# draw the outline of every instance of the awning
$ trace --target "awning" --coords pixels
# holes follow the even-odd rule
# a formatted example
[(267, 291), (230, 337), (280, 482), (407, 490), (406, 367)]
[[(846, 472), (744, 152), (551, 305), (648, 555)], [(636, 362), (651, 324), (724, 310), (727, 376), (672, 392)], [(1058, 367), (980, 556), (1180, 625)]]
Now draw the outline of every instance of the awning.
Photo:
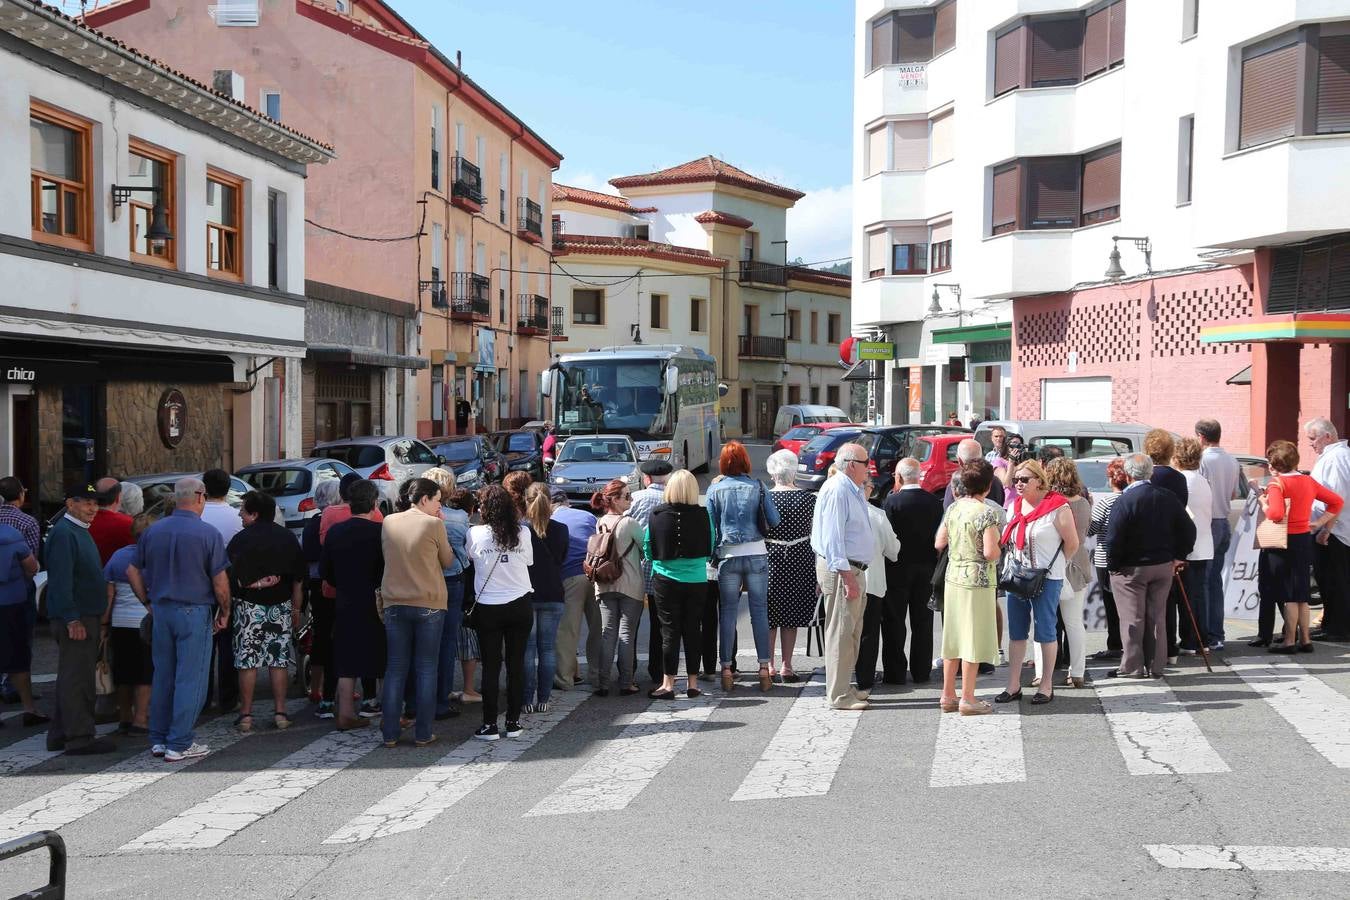
[(998, 322), (951, 328), (934, 329), (931, 334), (931, 341), (935, 344), (945, 344), (960, 343), (964, 344), (1011, 340), (1012, 336), (1012, 322)]
[(884, 382), (885, 376), (875, 374), (874, 361), (868, 360), (861, 360), (854, 364), (841, 376), (840, 380), (848, 382)]
[(307, 349), (307, 356), (315, 361), (343, 364), (409, 369), (423, 369), (428, 367), (428, 361), (420, 357), (385, 353), (371, 349), (367, 349), (310, 344)]
[(1226, 380), (1225, 384), (1230, 385), (1251, 385), (1252, 381), (1252, 367), (1248, 366)]
[(1199, 334), (1201, 343), (1258, 343), (1284, 341), (1305, 343), (1328, 342), (1350, 342), (1350, 314), (1318, 313), (1290, 313), (1253, 316), (1240, 319), (1205, 323), (1201, 326)]

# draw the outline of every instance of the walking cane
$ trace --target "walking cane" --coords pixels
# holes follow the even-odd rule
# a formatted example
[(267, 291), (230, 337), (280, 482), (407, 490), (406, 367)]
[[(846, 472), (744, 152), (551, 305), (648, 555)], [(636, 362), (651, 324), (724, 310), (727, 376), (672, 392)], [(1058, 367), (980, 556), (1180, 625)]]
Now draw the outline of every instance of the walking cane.
[(1184, 582), (1179, 573), (1174, 573), (1174, 577), (1180, 590), (1180, 593), (1194, 632), (1197, 637), (1197, 646), (1209, 673), (1214, 673), (1203, 635), (1200, 630), (1184, 586)]

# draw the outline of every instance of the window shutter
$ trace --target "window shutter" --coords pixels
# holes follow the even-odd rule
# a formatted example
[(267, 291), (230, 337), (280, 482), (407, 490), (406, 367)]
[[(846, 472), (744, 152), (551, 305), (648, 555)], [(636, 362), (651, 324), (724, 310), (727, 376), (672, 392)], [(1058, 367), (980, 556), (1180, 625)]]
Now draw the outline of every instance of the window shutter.
[(925, 169), (928, 165), (929, 145), (927, 120), (897, 121), (891, 123), (893, 138), (893, 160), (892, 169), (896, 171), (913, 171)]
[(874, 69), (894, 62), (893, 54), (894, 46), (894, 15), (886, 14), (872, 23), (872, 40), (870, 69)]
[(1338, 310), (1350, 309), (1350, 242), (1331, 247), (1326, 303), (1326, 308)]
[(956, 34), (956, 19), (957, 11), (956, 0), (949, 0), (937, 7), (935, 14), (934, 56), (954, 47)]
[(1033, 87), (1072, 84), (1078, 82), (1081, 76), (1082, 20), (1078, 18), (1046, 21), (1033, 21), (1031, 25), (1031, 78)]
[(1019, 167), (1015, 163), (1004, 168), (995, 170), (993, 174), (993, 187), (991, 229), (997, 231), (1003, 226), (1009, 225), (1016, 226), (1019, 201)]
[(1126, 0), (1119, 0), (1108, 8), (1109, 18), (1108, 53), (1108, 63), (1112, 65), (1121, 64), (1124, 60), (1125, 29), (1126, 19)]
[(1300, 250), (1292, 249), (1276, 249), (1273, 253), (1270, 278), (1270, 285), (1266, 296), (1265, 313), (1289, 312), (1295, 309), (1298, 291), (1299, 272), (1302, 254)]
[(1082, 180), (1082, 212), (1085, 218), (1088, 214), (1120, 206), (1120, 147), (1117, 145), (1084, 158)]
[(927, 62), (932, 58), (934, 39), (934, 17), (930, 12), (916, 15), (897, 16), (895, 20), (897, 57), (897, 62), (906, 63)]
[(929, 140), (929, 165), (934, 165), (951, 160), (954, 155), (954, 114), (951, 109), (930, 119), (931, 129)]
[(950, 220), (931, 225), (929, 242), (933, 244), (952, 240), (952, 225)]
[(1025, 31), (1024, 26), (1019, 26), (997, 37), (995, 44), (995, 75), (994, 92), (996, 96), (1022, 87), (1023, 64), (1023, 50)]
[(1080, 163), (1077, 157), (1034, 158), (1028, 162), (1028, 228), (1066, 228), (1077, 227), (1080, 205)]
[(1317, 118), (1316, 131), (1320, 134), (1350, 131), (1350, 35), (1321, 36), (1319, 43)]
[(1294, 43), (1243, 61), (1242, 69), (1239, 149), (1293, 135), (1295, 130), (1298, 57), (1299, 45)]
[(1086, 77), (1106, 69), (1108, 65), (1109, 43), (1109, 23), (1110, 7), (1105, 7), (1087, 16), (1085, 23), (1083, 46), (1083, 75)]
[(868, 233), (868, 273), (879, 270), (889, 271), (889, 236), (886, 230)]
[(867, 174), (870, 176), (886, 170), (887, 166), (887, 130), (884, 124), (868, 132), (867, 158)]

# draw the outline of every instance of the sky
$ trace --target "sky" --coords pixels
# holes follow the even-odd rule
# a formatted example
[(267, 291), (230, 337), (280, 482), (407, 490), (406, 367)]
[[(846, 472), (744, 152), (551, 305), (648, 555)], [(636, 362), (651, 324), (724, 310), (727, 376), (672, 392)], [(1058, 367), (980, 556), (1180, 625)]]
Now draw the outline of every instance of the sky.
[(615, 193), (608, 179), (658, 169), (712, 154), (753, 174), (807, 193), (788, 214), (789, 254), (811, 264), (850, 255), (852, 72), (852, 0), (598, 0), (389, 0), (397, 11), (451, 59), (462, 50), (464, 71), (565, 156), (555, 181)]

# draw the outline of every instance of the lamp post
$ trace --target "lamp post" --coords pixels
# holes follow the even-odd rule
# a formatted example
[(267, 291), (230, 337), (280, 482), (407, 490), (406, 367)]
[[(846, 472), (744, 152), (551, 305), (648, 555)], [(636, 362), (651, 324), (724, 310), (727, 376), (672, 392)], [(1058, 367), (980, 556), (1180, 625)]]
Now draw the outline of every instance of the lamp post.
[(938, 315), (943, 312), (940, 297), (940, 288), (947, 288), (955, 298), (958, 308), (958, 326), (963, 325), (963, 308), (961, 304), (962, 291), (959, 283), (934, 283), (930, 306), (928, 311), (929, 315)]
[(165, 207), (162, 201), (163, 189), (158, 186), (128, 186), (113, 184), (111, 188), (112, 203), (115, 208), (129, 201), (133, 192), (150, 192), (153, 196), (151, 221), (145, 236), (151, 249), (157, 252), (162, 252), (167, 244), (174, 237), (167, 224)]
[(1112, 235), (1113, 246), (1108, 258), (1108, 267), (1105, 273), (1106, 278), (1112, 280), (1121, 280), (1126, 274), (1121, 264), (1121, 258), (1117, 243), (1122, 240), (1132, 242), (1137, 250), (1143, 253), (1147, 273), (1152, 275), (1151, 258), (1151, 242), (1148, 236), (1140, 237), (1117, 236)]

